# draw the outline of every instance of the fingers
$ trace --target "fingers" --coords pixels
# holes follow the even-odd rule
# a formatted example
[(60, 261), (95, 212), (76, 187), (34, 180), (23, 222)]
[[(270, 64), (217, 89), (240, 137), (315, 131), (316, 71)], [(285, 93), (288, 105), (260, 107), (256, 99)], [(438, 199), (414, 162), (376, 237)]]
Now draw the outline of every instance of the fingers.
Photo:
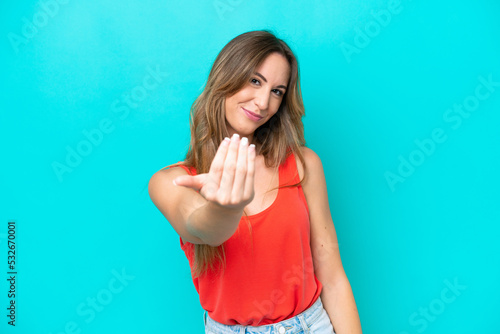
[(231, 141), (230, 139), (226, 137), (219, 146), (219, 147), (213, 160), (210, 168), (209, 173), (214, 181), (219, 184), (221, 178), (224, 167), (224, 161), (226, 160), (226, 156), (228, 151), (229, 145)]
[(242, 207), (248, 204), (254, 198), (254, 184), (255, 162), (256, 154), (254, 145), (248, 145), (248, 138), (244, 137), (240, 139), (238, 134), (234, 134), (231, 139), (227, 138), (221, 143), (211, 164), (209, 173), (205, 173), (193, 176), (189, 175), (182, 175), (174, 179), (174, 184), (191, 188), (199, 192), (206, 200), (215, 202), (221, 205), (231, 207)]
[(221, 200), (222, 202), (231, 203), (231, 198), (234, 178), (236, 170), (236, 165), (238, 153), (239, 141), (240, 143), (239, 135), (235, 133), (231, 139), (226, 157), (220, 182), (219, 191), (222, 196)]
[(244, 190), (244, 197), (249, 199), (252, 200), (254, 196), (254, 186), (255, 164), (255, 159), (256, 155), (255, 146), (253, 144), (248, 147), (247, 168), (245, 183)]
[(240, 140), (240, 144), (238, 149), (238, 153), (236, 165), (236, 169), (234, 179), (231, 196), (234, 201), (238, 202), (244, 199), (245, 181), (247, 174), (247, 160), (248, 140), (245, 136)]

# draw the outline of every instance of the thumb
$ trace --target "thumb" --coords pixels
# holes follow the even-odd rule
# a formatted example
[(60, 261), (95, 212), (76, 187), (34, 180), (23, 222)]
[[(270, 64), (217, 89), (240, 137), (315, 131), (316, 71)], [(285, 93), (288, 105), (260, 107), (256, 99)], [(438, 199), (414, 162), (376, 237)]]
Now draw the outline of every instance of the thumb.
[(176, 177), (173, 181), (173, 183), (178, 186), (182, 186), (194, 189), (194, 190), (199, 191), (203, 186), (204, 185), (202, 176), (200, 175), (190, 176), (192, 175), (184, 175)]

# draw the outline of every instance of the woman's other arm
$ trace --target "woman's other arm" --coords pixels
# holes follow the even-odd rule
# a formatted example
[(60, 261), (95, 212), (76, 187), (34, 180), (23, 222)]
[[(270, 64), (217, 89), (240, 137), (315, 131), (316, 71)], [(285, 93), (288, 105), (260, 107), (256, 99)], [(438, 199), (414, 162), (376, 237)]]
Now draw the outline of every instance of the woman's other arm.
[[(309, 209), (311, 228), (311, 245), (315, 274), (323, 286), (321, 297), (322, 301), (337, 334), (361, 334), (362, 332), (360, 320), (352, 290), (341, 261), (336, 233), (330, 211), (323, 167), (320, 159), (317, 154), (307, 147), (303, 147), (302, 151), (306, 164), (306, 171), (307, 175), (303, 185), (303, 189)], [(299, 174), (304, 171), (298, 158)]]

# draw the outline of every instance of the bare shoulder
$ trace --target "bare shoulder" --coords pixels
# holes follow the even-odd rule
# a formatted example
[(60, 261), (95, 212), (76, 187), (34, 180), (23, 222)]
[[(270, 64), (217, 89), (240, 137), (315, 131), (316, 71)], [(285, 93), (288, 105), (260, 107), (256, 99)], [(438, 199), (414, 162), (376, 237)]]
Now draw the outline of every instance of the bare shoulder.
[(149, 181), (148, 188), (150, 195), (159, 189), (167, 189), (173, 185), (172, 180), (181, 175), (185, 175), (188, 174), (186, 170), (178, 166), (165, 169), (161, 169), (154, 173), (151, 177)]
[(168, 194), (175, 190), (175, 186), (172, 181), (177, 177), (181, 175), (185, 175), (188, 173), (182, 168), (177, 166), (165, 169), (161, 169), (154, 173), (151, 177), (148, 184), (148, 190), (150, 197), (154, 204), (158, 206), (159, 202)]
[(203, 243), (203, 241), (195, 236), (191, 235), (186, 228), (186, 224), (187, 218), (194, 209), (193, 203), (199, 203), (196, 199), (202, 197), (192, 189), (174, 185), (173, 180), (179, 176), (188, 174), (186, 170), (179, 166), (175, 166), (167, 169), (162, 169), (153, 174), (149, 181), (148, 188), (150, 199), (169, 222), (177, 233), (181, 236), (184, 242), (188, 241), (192, 243)]
[[(303, 157), (306, 165), (306, 172), (309, 174), (315, 174), (322, 171), (323, 167), (319, 156), (311, 149), (305, 146), (301, 146), (301, 152)], [(296, 154), (295, 157), (300, 179), (304, 178), (304, 168), (298, 156)]]

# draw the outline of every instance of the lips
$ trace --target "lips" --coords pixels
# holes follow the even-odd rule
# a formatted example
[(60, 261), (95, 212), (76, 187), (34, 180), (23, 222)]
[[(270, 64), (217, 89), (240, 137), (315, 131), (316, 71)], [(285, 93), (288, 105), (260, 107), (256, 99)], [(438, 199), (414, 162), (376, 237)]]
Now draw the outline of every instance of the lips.
[(242, 109), (249, 119), (253, 120), (254, 121), (258, 121), (262, 119), (263, 117), (248, 110), (242, 107)]

